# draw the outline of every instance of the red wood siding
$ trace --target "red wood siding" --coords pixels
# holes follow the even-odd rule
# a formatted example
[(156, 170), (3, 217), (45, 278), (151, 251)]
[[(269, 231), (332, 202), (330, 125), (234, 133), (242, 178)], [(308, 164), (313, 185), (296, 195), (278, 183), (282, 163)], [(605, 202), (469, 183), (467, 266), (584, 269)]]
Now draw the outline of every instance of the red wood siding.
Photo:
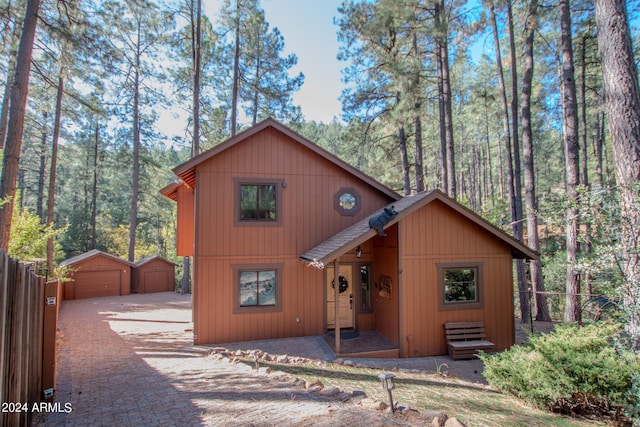
[(122, 263), (114, 258), (98, 255), (68, 266), (75, 270), (69, 277), (73, 280), (65, 283), (64, 296), (65, 300), (95, 297), (121, 295), (127, 295), (130, 293), (131, 277), (131, 269), (130, 265), (123, 261)]
[[(318, 334), (324, 332), (325, 324), (324, 314), (323, 271), (307, 266), (299, 260), (299, 255), (390, 202), (388, 197), (343, 169), (273, 128), (267, 128), (196, 166), (196, 224), (194, 308), (196, 343), (200, 344)], [(281, 313), (233, 314), (233, 265), (283, 263), (280, 287), (283, 296)], [(278, 227), (238, 226), (234, 225), (234, 178), (269, 178), (286, 184), (281, 188), (282, 222)], [(361, 194), (362, 208), (355, 216), (341, 216), (333, 207), (334, 194), (344, 187), (354, 188)]]
[(162, 258), (156, 258), (136, 265), (132, 273), (131, 293), (147, 293), (175, 291), (175, 265), (167, 260)]
[(176, 241), (176, 254), (179, 256), (193, 256), (194, 252), (194, 205), (195, 201), (194, 196), (194, 191), (185, 185), (180, 185), (177, 190), (177, 218)]
[[(497, 349), (505, 349), (514, 344), (512, 256), (508, 246), (438, 201), (434, 201), (403, 220), (400, 225), (401, 269), (401, 356), (408, 357), (439, 355), (447, 353), (443, 324), (450, 321), (484, 321), (488, 339), (496, 343)], [(438, 275), (437, 264), (441, 262), (477, 262), (482, 262), (483, 275), (482, 279), (483, 307), (476, 309), (454, 310), (440, 310), (438, 302)]]
[[(373, 240), (374, 251), (373, 280), (374, 284), (373, 295), (375, 315), (375, 329), (382, 335), (396, 345), (399, 345), (399, 294), (398, 271), (398, 226), (395, 225), (385, 230), (387, 237), (376, 236)], [(391, 297), (389, 298), (379, 295), (379, 289), (382, 275), (391, 278)]]

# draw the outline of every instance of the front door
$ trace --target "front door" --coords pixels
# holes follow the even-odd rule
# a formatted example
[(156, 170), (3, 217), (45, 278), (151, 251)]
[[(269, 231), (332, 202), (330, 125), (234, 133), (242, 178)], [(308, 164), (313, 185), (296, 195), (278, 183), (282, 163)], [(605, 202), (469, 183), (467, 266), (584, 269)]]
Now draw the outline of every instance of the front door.
[(334, 266), (326, 267), (326, 284), (327, 306), (327, 329), (335, 328), (335, 294), (334, 285), (338, 286), (339, 294), (338, 302), (339, 310), (339, 325), (341, 329), (354, 327), (354, 320), (353, 265), (339, 265), (339, 273), (337, 282), (334, 279)]

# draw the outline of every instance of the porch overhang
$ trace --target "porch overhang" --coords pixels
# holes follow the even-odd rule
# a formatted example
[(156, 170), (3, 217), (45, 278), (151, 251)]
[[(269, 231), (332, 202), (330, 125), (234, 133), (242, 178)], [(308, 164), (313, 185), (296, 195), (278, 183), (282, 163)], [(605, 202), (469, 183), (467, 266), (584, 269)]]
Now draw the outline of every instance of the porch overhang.
[(325, 265), (331, 262), (355, 247), (365, 242), (377, 234), (375, 230), (371, 230), (368, 224), (369, 218), (365, 218), (338, 233), (315, 247), (304, 253), (299, 257), (310, 265), (323, 270)]

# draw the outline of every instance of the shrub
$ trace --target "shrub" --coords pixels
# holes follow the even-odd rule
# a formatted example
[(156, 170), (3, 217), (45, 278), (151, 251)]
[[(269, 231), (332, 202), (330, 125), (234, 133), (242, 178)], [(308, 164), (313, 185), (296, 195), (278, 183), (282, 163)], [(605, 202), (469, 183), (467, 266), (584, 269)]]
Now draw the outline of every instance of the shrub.
[(605, 322), (582, 327), (575, 325), (558, 326), (553, 333), (542, 335), (532, 335), (527, 345), (514, 347), (510, 350), (495, 355), (481, 354), (485, 367), (484, 375), (492, 387), (515, 396), (535, 406), (566, 414), (590, 416), (602, 416), (630, 423), (639, 404), (637, 374), (640, 370), (640, 357), (631, 351), (616, 349), (613, 340), (622, 332), (622, 326)]

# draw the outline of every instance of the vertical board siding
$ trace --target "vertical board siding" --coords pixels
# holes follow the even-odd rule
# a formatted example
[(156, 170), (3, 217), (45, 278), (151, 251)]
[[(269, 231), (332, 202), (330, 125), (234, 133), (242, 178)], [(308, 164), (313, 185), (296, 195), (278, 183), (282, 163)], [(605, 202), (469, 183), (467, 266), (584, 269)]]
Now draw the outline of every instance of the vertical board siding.
[[(117, 271), (119, 275), (119, 282), (118, 295), (129, 295), (131, 287), (132, 267), (125, 261), (120, 262), (112, 258), (101, 255), (97, 255), (78, 262), (73, 264), (67, 265), (74, 270), (70, 274), (71, 281), (65, 283), (64, 299), (69, 300), (76, 299), (82, 292), (78, 293), (78, 290), (82, 291), (83, 282), (78, 277), (90, 277), (86, 273), (93, 273), (98, 276), (102, 273), (112, 273)], [(103, 294), (96, 290), (96, 293), (90, 296), (110, 296), (111, 294), (107, 291)]]
[(180, 185), (177, 190), (177, 211), (176, 252), (178, 256), (193, 256), (195, 231), (194, 230), (194, 191), (185, 185)]
[[(389, 197), (276, 129), (266, 128), (196, 166), (196, 239), (195, 254), (197, 266), (194, 285), (194, 307), (196, 343), (200, 344), (323, 334), (325, 326), (324, 311), (323, 271), (305, 266), (298, 256), (336, 233), (389, 203)], [(282, 311), (270, 313), (233, 313), (233, 265), (283, 263), (281, 285), (282, 296)], [(287, 185), (280, 189), (281, 226), (235, 226), (234, 221), (234, 205), (236, 201), (234, 178), (272, 178)], [(361, 195), (362, 209), (355, 216), (341, 216), (333, 207), (334, 194), (344, 187), (354, 187)]]
[[(400, 338), (402, 356), (409, 357), (447, 354), (443, 323), (453, 321), (484, 321), (487, 337), (496, 344), (497, 349), (506, 349), (514, 343), (512, 258), (510, 248), (486, 231), (475, 225), (439, 201), (434, 201), (404, 219), (401, 227), (402, 279), (403, 290), (401, 308), (404, 336)], [(482, 286), (483, 308), (452, 310), (440, 310), (438, 288), (438, 262), (474, 262), (483, 262)]]

